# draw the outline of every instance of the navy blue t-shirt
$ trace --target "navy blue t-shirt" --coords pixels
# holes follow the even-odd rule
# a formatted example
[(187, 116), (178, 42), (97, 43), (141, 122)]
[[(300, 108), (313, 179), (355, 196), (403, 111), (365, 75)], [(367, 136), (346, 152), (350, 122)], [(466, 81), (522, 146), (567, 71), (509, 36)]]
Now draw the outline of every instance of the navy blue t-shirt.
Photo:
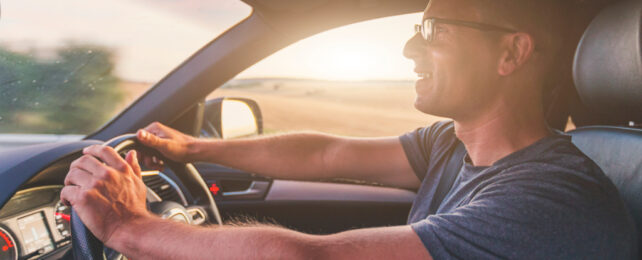
[[(422, 183), (412, 207), (408, 222), (418, 235), (429, 252), (436, 259), (495, 259), (499, 258), (518, 259), (637, 259), (637, 236), (634, 224), (615, 187), (596, 164), (571, 143), (569, 135), (557, 134), (545, 138), (521, 150), (508, 155), (488, 167), (477, 167), (472, 165), (461, 142), (455, 136), (453, 122), (438, 122), (428, 128), (421, 128), (399, 137), (411, 165)], [(454, 156), (464, 158), (453, 185), (441, 203), (432, 199), (449, 161)], [(429, 214), (429, 208), (438, 206), (435, 214)], [(460, 145), (463, 149), (454, 149)]]

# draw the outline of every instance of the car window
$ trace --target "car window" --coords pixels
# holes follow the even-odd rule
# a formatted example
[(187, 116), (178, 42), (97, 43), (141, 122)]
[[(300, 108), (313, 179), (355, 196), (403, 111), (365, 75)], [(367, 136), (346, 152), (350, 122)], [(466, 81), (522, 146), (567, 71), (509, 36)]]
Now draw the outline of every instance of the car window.
[(395, 136), (442, 119), (421, 113), (414, 108), (415, 91), (414, 82), (417, 77), (413, 70), (413, 62), (403, 57), (402, 50), (406, 40), (413, 36), (413, 25), (421, 20), (422, 13), (409, 14), (372, 20), (334, 29), (302, 40), (274, 54), (251, 67), (210, 95), (209, 99), (226, 96), (251, 98), (257, 102), (263, 114), (264, 132), (268, 134), (295, 131), (317, 131), (334, 134), (360, 137)]
[[(2, 5), (2, 15), (0, 22), (0, 139), (16, 140), (19, 136), (33, 141), (33, 137), (16, 134), (69, 134), (84, 135), (94, 131), (104, 124), (197, 50), (251, 13), (251, 8), (239, 0), (220, 0), (212, 1), (200, 0), (184, 1), (162, 0), (114, 0), (104, 1), (58, 0), (54, 1), (32, 0), (3, 0)], [(42, 140), (48, 140), (47, 136), (39, 135)]]

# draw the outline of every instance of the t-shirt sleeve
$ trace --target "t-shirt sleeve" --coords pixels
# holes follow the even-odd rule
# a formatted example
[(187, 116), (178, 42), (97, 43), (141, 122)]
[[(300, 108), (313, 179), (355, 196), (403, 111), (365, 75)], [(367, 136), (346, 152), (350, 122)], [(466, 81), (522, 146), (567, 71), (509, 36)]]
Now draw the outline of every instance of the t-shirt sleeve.
[[(485, 187), (474, 196), (471, 202), (446, 214), (432, 215), (421, 221), (411, 224), (412, 228), (417, 234), (434, 259), (549, 259), (553, 254), (563, 259), (567, 258), (582, 259), (593, 258), (615, 241), (618, 235), (613, 233), (611, 229), (598, 223), (613, 223), (613, 218), (607, 214), (586, 214), (592, 211), (609, 212), (608, 207), (583, 206), (591, 205), (581, 191), (565, 188), (563, 183), (549, 182), (538, 178), (532, 179), (524, 178), (520, 180), (501, 181)], [(605, 237), (614, 240), (600, 239)]]
[(452, 122), (453, 121), (440, 121), (428, 127), (420, 128), (400, 136), (399, 138), (407, 158), (415, 173), (420, 180), (423, 180), (428, 170), (430, 159), (430, 155), (435, 141), (443, 131), (445, 131)]

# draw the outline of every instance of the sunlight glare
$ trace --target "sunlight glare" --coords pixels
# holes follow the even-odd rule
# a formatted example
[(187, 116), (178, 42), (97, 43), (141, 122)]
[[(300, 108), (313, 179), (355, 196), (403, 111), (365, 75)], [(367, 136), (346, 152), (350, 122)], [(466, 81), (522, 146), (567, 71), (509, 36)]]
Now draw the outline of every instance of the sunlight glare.
[(254, 114), (249, 106), (241, 101), (231, 100), (223, 100), (221, 111), (221, 122), (223, 138), (227, 139), (236, 138), (244, 136), (247, 136), (258, 133), (258, 128)]
[(315, 67), (315, 73), (326, 79), (335, 80), (366, 80), (370, 75), (372, 68), (376, 65), (377, 61), (374, 57), (376, 50), (367, 46), (358, 46), (358, 44), (348, 44), (345, 46), (336, 46), (327, 50), (324, 52), (319, 52), (310, 60), (319, 63)]
[(261, 61), (240, 74), (238, 78), (272, 78), (276, 77), (289, 78), (304, 78), (328, 80), (348, 80), (352, 81), (369, 80), (406, 80), (415, 78), (412, 61), (403, 57), (402, 52), (405, 43), (413, 34), (412, 25), (421, 19), (422, 13), (414, 13), (412, 14), (402, 15), (372, 20), (349, 25), (323, 32), (295, 43)]

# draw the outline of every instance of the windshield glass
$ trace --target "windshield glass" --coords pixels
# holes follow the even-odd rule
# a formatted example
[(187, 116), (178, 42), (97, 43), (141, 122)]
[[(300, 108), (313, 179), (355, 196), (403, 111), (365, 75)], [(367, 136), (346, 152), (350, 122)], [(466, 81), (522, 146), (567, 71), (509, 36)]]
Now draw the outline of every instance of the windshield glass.
[(198, 0), (179, 1), (173, 0), (114, 0), (104, 1), (58, 0), (54, 1), (32, 0), (2, 0), (0, 28), (0, 134), (66, 134), (85, 135), (94, 131), (104, 124), (192, 54), (224, 31), (250, 14), (251, 8), (238, 0), (218, 0), (214, 1)]

